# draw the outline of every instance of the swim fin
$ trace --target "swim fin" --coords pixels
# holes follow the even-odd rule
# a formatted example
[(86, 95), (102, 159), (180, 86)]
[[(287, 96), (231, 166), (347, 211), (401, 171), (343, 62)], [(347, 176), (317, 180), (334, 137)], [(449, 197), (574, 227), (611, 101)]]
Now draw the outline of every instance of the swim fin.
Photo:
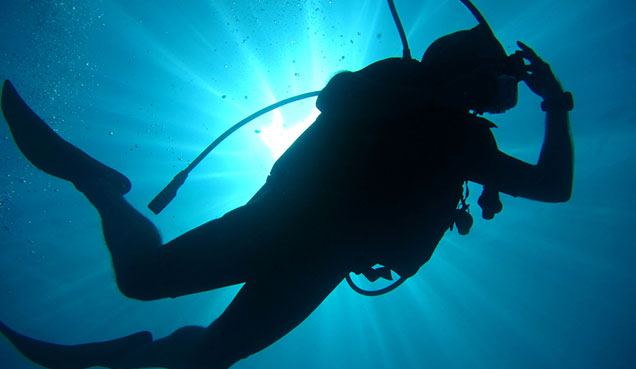
[(5, 335), (12, 344), (26, 357), (35, 363), (50, 369), (81, 369), (96, 366), (111, 368), (123, 368), (117, 361), (141, 346), (152, 342), (152, 336), (150, 332), (140, 332), (121, 338), (108, 341), (76, 345), (60, 345), (46, 342), (27, 337), (16, 332), (0, 322), (0, 332)]
[(131, 189), (131, 183), (124, 175), (94, 159), (56, 134), (44, 121), (33, 112), (20, 96), (10, 81), (5, 80), (2, 90), (1, 104), (4, 117), (9, 126), (14, 140), (25, 157), (38, 168), (51, 175), (70, 181), (79, 189), (84, 185), (98, 179), (111, 184), (123, 195)]

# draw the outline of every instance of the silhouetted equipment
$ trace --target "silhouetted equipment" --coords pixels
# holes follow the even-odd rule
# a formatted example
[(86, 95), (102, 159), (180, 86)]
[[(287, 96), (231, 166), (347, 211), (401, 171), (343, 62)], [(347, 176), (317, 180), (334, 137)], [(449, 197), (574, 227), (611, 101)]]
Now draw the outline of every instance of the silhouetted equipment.
[(499, 198), (499, 192), (490, 188), (485, 186), (483, 191), (478, 201), (478, 203), (482, 209), (482, 217), (485, 219), (493, 219), (495, 215), (500, 212), (504, 208)]
[[(408, 279), (400, 276), (395, 282), (388, 286), (377, 290), (366, 290), (360, 287), (354, 283), (351, 277), (350, 273), (346, 278), (348, 285), (356, 292), (362, 295), (367, 296), (380, 296), (392, 291), (398, 287)], [(381, 278), (392, 281), (393, 280), (392, 273), (391, 269), (383, 266), (376, 269), (370, 268), (362, 273), (370, 282), (374, 282)]]

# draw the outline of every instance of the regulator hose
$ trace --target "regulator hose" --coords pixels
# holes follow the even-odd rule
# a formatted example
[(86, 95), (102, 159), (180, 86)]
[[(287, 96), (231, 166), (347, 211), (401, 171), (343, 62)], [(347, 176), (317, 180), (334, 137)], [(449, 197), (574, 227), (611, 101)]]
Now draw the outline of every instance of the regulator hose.
[(392, 291), (398, 287), (407, 280), (403, 277), (398, 278), (395, 282), (388, 286), (384, 288), (377, 290), (366, 290), (361, 288), (355, 284), (351, 278), (350, 273), (346, 278), (348, 285), (356, 292), (362, 295), (367, 296), (378, 296), (383, 295)]
[(164, 189), (148, 204), (148, 208), (156, 214), (159, 214), (175, 197), (178, 189), (183, 185), (188, 175), (213, 149), (234, 132), (251, 121), (271, 111), (288, 104), (308, 98), (318, 96), (321, 91), (313, 91), (291, 97), (280, 101), (266, 107), (252, 114), (238, 122), (213, 141), (207, 148), (196, 157), (194, 161), (187, 166), (187, 168), (178, 173)]

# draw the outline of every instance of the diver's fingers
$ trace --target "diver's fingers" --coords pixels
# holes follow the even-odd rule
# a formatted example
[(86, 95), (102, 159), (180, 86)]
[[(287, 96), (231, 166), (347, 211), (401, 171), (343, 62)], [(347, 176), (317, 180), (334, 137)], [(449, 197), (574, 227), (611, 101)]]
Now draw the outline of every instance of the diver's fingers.
[(519, 54), (520, 54), (522, 58), (526, 59), (532, 64), (543, 62), (543, 61), (536, 53), (528, 51), (520, 51)]
[(532, 48), (531, 48), (527, 45), (520, 41), (517, 41), (517, 44), (522, 50), (530, 53), (536, 55), (536, 54)]
[(521, 72), (518, 77), (523, 81), (527, 81), (531, 79), (532, 78), (532, 74), (527, 72)]
[(521, 52), (520, 50), (519, 53), (523, 58), (527, 59), (532, 63), (534, 63), (543, 62), (543, 61), (534, 50), (525, 44), (520, 41), (517, 41), (518, 46), (521, 48)]

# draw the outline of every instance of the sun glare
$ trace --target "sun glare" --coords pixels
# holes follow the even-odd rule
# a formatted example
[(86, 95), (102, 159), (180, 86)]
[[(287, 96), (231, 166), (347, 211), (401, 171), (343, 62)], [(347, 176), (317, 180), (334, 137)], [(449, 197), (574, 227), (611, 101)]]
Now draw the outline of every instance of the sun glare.
[(274, 159), (278, 159), (291, 145), (315, 120), (320, 113), (318, 109), (314, 107), (312, 111), (305, 118), (295, 119), (296, 115), (302, 117), (301, 114), (284, 114), (278, 109), (272, 113), (273, 118), (270, 124), (260, 129), (259, 136), (264, 143), (271, 151)]

